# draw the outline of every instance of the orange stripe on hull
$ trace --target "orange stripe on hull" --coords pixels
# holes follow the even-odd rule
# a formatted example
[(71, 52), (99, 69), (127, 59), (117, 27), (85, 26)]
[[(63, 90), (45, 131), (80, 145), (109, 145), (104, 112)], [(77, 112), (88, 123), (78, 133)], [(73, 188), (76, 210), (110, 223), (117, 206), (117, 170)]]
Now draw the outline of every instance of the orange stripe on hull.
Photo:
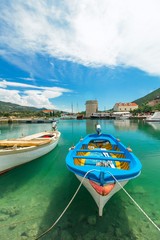
[(108, 184), (104, 186), (101, 186), (94, 182), (90, 180), (91, 181), (89, 181), (91, 185), (95, 190), (97, 193), (103, 196), (105, 196), (109, 194), (111, 192), (115, 185), (114, 183), (112, 184)]

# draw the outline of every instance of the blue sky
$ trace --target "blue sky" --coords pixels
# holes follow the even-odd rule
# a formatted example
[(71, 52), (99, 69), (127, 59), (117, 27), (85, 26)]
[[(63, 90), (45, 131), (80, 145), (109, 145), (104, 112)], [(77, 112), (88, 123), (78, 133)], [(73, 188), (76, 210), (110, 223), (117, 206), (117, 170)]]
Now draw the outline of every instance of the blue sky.
[(160, 2), (156, 0), (101, 0), (101, 4), (96, 0), (75, 0), (71, 1), (65, 0), (42, 0), (36, 1), (30, 0), (26, 1), (18, 0), (0, 0), (0, 100), (29, 106), (39, 107), (54, 108), (62, 110), (71, 111), (71, 104), (75, 112), (85, 110), (85, 104), (86, 100), (98, 100), (99, 110), (106, 110), (112, 108), (116, 102), (130, 102), (144, 96), (160, 87), (160, 14), (159, 16)]

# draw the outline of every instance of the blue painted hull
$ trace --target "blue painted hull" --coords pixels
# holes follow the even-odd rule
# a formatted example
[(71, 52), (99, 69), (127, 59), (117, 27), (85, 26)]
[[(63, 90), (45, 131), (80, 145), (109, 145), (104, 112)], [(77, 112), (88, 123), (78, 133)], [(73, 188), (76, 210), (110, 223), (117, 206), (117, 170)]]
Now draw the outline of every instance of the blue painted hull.
[[(114, 136), (107, 134), (91, 134), (86, 136), (83, 140), (78, 142), (74, 149), (70, 150), (66, 158), (66, 163), (69, 170), (75, 174), (84, 177), (87, 172), (89, 173), (85, 177), (102, 185), (112, 182), (115, 182), (115, 177), (119, 181), (129, 180), (135, 178), (140, 174), (142, 166), (138, 158), (131, 152), (118, 140)], [(118, 168), (116, 163), (128, 163), (128, 169)], [(92, 149), (89, 149), (89, 144), (96, 144), (101, 142), (102, 147), (97, 146)], [(82, 159), (84, 164), (75, 164), (75, 159)], [(106, 144), (104, 143), (109, 143), (111, 149), (106, 149), (102, 146)], [(112, 162), (112, 167), (108, 164), (107, 166), (107, 162)], [(116, 157), (121, 154), (122, 157)], [(80, 155), (81, 152), (85, 155)], [(89, 154), (86, 157), (85, 153)]]
[(140, 174), (142, 166), (138, 158), (127, 148), (118, 140), (111, 135), (105, 134), (89, 134), (84, 139), (79, 141), (75, 147), (70, 150), (66, 158), (66, 163), (69, 170), (74, 173), (79, 180), (87, 189), (90, 193), (94, 199), (98, 207), (99, 211), (99, 216), (103, 216), (103, 209), (105, 205), (112, 196), (122, 188), (130, 180), (137, 177)]

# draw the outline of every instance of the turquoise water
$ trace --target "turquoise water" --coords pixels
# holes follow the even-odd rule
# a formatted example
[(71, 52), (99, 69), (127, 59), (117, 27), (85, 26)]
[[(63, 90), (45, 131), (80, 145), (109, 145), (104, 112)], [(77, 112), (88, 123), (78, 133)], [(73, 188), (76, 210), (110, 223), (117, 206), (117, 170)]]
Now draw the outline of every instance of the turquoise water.
[[(61, 120), (58, 124), (58, 128), (61, 132), (61, 138), (57, 147), (49, 154), (27, 164), (20, 166), (5, 174), (0, 176), (0, 239), (4, 240), (8, 240), (34, 239), (52, 225), (62, 212), (67, 205), (77, 188), (79, 183), (75, 176), (67, 170), (65, 163), (65, 158), (71, 145), (76, 144), (80, 138), (95, 131), (94, 127), (97, 121), (93, 120)], [(47, 234), (42, 237), (43, 240), (121, 240), (144, 240), (156, 240), (160, 239), (160, 233), (137, 208), (126, 195), (122, 190), (112, 197), (105, 207), (103, 217), (98, 217), (98, 210), (94, 201), (86, 189), (82, 187), (74, 200), (64, 215), (54, 228)], [(103, 132), (112, 134), (120, 139), (126, 146), (130, 146), (137, 157), (141, 160), (143, 167), (141, 175), (137, 178), (129, 182), (125, 187), (128, 192), (136, 201), (156, 224), (160, 227), (160, 127), (160, 123), (156, 123), (151, 125), (142, 121), (116, 120), (100, 120), (100, 122)], [(11, 125), (0, 125), (0, 139), (9, 138), (25, 135), (51, 129), (51, 124), (13, 124)]]

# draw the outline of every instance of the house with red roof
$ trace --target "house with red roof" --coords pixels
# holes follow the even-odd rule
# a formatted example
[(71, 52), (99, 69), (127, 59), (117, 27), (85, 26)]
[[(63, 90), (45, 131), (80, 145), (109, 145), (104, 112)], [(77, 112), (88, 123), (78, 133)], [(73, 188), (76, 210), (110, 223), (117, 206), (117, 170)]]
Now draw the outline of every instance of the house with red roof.
[(132, 111), (138, 108), (138, 105), (137, 104), (133, 102), (127, 103), (123, 103), (119, 102), (121, 103), (116, 103), (113, 108), (114, 111), (122, 112), (126, 112), (124, 111), (128, 112)]
[(43, 113), (48, 114), (55, 112), (53, 111), (55, 110), (51, 110), (45, 109), (47, 110), (43, 110)]

